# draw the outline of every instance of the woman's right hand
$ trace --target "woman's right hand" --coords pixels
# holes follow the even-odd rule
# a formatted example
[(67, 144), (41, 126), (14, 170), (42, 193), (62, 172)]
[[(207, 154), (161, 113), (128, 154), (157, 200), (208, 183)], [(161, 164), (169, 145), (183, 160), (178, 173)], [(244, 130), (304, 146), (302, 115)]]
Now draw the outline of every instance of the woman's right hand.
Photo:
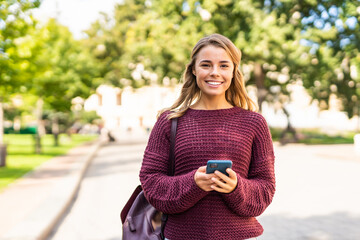
[(214, 174), (206, 174), (206, 166), (203, 166), (199, 168), (198, 169), (195, 173), (194, 178), (195, 182), (199, 188), (205, 191), (209, 192), (215, 190), (211, 188), (211, 184), (212, 186), (214, 183), (212, 179), (213, 178), (219, 178)]

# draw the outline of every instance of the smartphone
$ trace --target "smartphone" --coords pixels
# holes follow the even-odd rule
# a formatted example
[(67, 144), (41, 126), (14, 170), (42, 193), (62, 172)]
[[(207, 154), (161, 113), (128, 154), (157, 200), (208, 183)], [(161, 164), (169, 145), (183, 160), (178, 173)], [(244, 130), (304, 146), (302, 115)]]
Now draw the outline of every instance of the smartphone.
[(214, 173), (216, 169), (217, 170), (228, 176), (229, 176), (227, 172), (226, 171), (227, 168), (231, 168), (232, 166), (232, 161), (230, 160), (209, 160), (207, 163), (206, 173), (208, 174), (210, 173)]

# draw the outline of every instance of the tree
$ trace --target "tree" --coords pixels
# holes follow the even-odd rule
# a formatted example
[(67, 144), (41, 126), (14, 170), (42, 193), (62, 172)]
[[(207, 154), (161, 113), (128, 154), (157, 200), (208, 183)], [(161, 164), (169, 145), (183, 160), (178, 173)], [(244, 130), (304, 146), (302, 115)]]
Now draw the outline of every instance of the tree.
[[(283, 92), (286, 92), (286, 85), (289, 80), (288, 74), (290, 65), (298, 56), (294, 54), (288, 54), (298, 47), (296, 43), (300, 32), (294, 25), (288, 24), (286, 16), (277, 17), (276, 12), (272, 11), (260, 1), (221, 1), (217, 0), (207, 1), (128, 1), (122, 5), (118, 5), (115, 10), (115, 25), (110, 29), (104, 30), (104, 26), (97, 24), (95, 29), (88, 30), (89, 39), (99, 39), (99, 35), (104, 38), (108, 36), (117, 36), (122, 33), (121, 37), (112, 40), (120, 45), (112, 44), (112, 46), (121, 46), (116, 49), (105, 47), (107, 56), (115, 56), (113, 67), (115, 71), (123, 74), (115, 79), (124, 77), (132, 80), (132, 85), (136, 87), (138, 81), (132, 74), (135, 64), (141, 63), (145, 68), (157, 74), (159, 84), (166, 77), (179, 79), (181, 73), (195, 43), (205, 35), (217, 32), (230, 38), (243, 51), (245, 68), (251, 71), (246, 74), (249, 84), (256, 84), (258, 89), (260, 106), (272, 85), (280, 85)], [(269, 71), (276, 71), (272, 76), (277, 75), (271, 79), (265, 74)], [(142, 84), (149, 83), (144, 76)], [(129, 9), (136, 9), (136, 11), (129, 11)], [(113, 84), (119, 85), (115, 80)], [(105, 41), (104, 46), (109, 46)], [(273, 32), (277, 32), (276, 36)]]
[[(52, 110), (53, 114), (51, 114), (53, 123), (52, 133), (54, 134), (56, 146), (58, 143), (59, 128), (58, 124), (60, 112), (67, 113), (71, 112), (72, 99), (76, 97), (87, 98), (95, 89), (100, 84), (100, 79), (97, 78), (99, 74), (97, 66), (86, 48), (82, 48), (80, 41), (74, 40), (70, 31), (65, 27), (61, 25), (54, 19), (50, 19), (44, 26), (35, 30), (31, 36), (32, 46), (31, 50), (35, 58), (33, 59), (32, 80), (28, 82), (28, 90), (39, 98), (37, 109), (39, 121), (42, 119), (42, 109)], [(40, 123), (38, 127), (43, 128)]]
[(19, 47), (19, 46), (30, 29), (34, 28), (35, 22), (28, 10), (39, 6), (41, 0), (5, 0), (7, 1), (0, 0), (1, 5), (0, 10), (0, 156), (4, 156), (1, 151), (6, 151), (3, 145), (3, 135), (4, 131), (3, 124), (3, 103), (9, 101), (9, 97), (12, 93), (23, 90), (22, 87), (27, 78), (28, 69), (30, 64), (28, 59), (31, 57), (26, 49)]
[(306, 7), (303, 13), (303, 24), (306, 31), (303, 36), (307, 43), (312, 49), (309, 55), (308, 71), (303, 73), (304, 85), (314, 99), (320, 100), (320, 106), (324, 108), (328, 107), (329, 98), (333, 95), (337, 96), (341, 100), (344, 112), (347, 112), (350, 118), (355, 114), (360, 116), (360, 73), (360, 23), (360, 1), (354, 1), (350, 0), (342, 1), (334, 1), (321, 1)]
[[(105, 78), (112, 76), (111, 81), (114, 85), (121, 87), (123, 83), (118, 79), (125, 78), (135, 87), (150, 83), (144, 72), (155, 72), (159, 83), (163, 83), (165, 79), (172, 78), (179, 79), (192, 48), (196, 41), (205, 35), (216, 32), (224, 35), (231, 39), (243, 52), (242, 68), (248, 85), (256, 85), (259, 107), (261, 111), (262, 102), (280, 102), (284, 108), (289, 99), (289, 85), (299, 83), (306, 87), (313, 98), (327, 103), (331, 93), (335, 94), (343, 101), (344, 109), (351, 117), (356, 109), (360, 106), (359, 101), (359, 71), (359, 0), (335, 0), (307, 1), (285, 0), (218, 0), (196, 1), (192, 0), (182, 1), (156, 1), (127, 0), (115, 8), (113, 20), (107, 16), (103, 23), (98, 22), (88, 32), (90, 41), (97, 40), (93, 48), (103, 46), (103, 57), (98, 57), (99, 61), (103, 60), (109, 68), (103, 71)], [(140, 64), (142, 74), (133, 74)]]

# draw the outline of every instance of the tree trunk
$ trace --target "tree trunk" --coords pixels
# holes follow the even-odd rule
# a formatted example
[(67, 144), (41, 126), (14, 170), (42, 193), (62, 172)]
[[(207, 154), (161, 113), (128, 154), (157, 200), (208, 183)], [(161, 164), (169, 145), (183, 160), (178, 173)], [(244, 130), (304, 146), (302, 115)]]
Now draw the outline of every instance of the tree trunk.
[(41, 144), (41, 138), (39, 134), (37, 132), (35, 135), (35, 152), (36, 154), (40, 154), (42, 153)]
[[(288, 111), (287, 111), (284, 106), (282, 109), (285, 114), (287, 118), (287, 122), (288, 122), (287, 126), (283, 131), (280, 136), (280, 143), (283, 145), (290, 142), (298, 142), (298, 136), (296, 132), (295, 128), (292, 127), (290, 119), (290, 115)], [(292, 137), (289, 139), (287, 135), (290, 134), (291, 134)]]
[(3, 105), (1, 97), (0, 99), (0, 145), (4, 144), (3, 143), (4, 135), (4, 118)]
[(2, 167), (6, 166), (6, 157), (7, 153), (6, 148), (7, 147), (4, 143), (3, 138), (4, 140), (4, 120), (3, 105), (1, 97), (0, 99), (0, 167)]
[(59, 127), (58, 118), (55, 113), (55, 116), (53, 117), (52, 126), (52, 133), (54, 137), (54, 146), (59, 146)]
[(261, 64), (257, 63), (256, 63), (254, 65), (254, 78), (257, 89), (257, 96), (258, 100), (259, 112), (263, 111), (262, 110), (262, 104), (265, 100), (267, 92), (267, 91), (265, 87), (265, 75), (262, 67)]
[(35, 139), (35, 152), (36, 154), (40, 154), (42, 153), (41, 138), (45, 133), (45, 129), (43, 125), (42, 116), (43, 101), (40, 97), (40, 99), (38, 99), (36, 106), (37, 127), (37, 129)]
[(360, 130), (360, 105), (358, 101), (357, 106), (357, 128), (356, 130), (359, 134)]

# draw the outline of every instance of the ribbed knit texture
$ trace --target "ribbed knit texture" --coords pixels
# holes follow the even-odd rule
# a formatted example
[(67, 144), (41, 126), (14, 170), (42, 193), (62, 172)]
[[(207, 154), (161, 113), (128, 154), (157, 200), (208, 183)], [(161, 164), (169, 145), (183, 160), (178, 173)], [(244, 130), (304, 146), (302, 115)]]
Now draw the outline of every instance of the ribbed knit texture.
[[(171, 123), (167, 118), (168, 112), (163, 113), (159, 118), (151, 133), (145, 153), (140, 174), (140, 178), (146, 198), (158, 210), (170, 214), (165, 230), (165, 236), (172, 240), (194, 240), (245, 239), (261, 235), (264, 230), (255, 218), (261, 214), (271, 202), (275, 191), (274, 160), (274, 155), (271, 137), (266, 121), (260, 114), (242, 109), (237, 106), (229, 109), (211, 110), (198, 110), (190, 109), (178, 121), (175, 151), (175, 176), (167, 176), (169, 150), (170, 128)], [(233, 161), (233, 170), (237, 173), (238, 185), (232, 193), (226, 194), (215, 192), (205, 192), (198, 187), (194, 180), (194, 174), (199, 167), (206, 165), (207, 161), (216, 159)]]

